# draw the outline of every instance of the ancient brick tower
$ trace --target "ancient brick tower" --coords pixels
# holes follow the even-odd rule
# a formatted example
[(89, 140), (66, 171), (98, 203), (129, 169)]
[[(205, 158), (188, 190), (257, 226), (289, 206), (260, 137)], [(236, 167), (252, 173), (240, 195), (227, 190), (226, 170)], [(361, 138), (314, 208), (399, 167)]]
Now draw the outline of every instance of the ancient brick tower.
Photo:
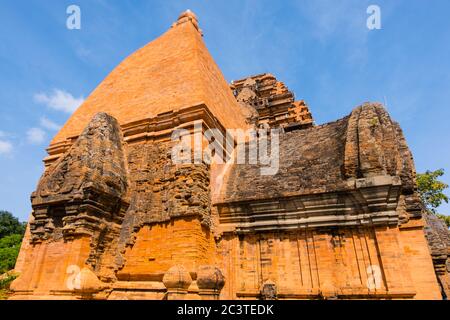
[[(46, 169), (32, 197), (33, 212), (16, 267), (21, 276), (12, 284), (15, 299), (298, 299), (343, 298), (391, 299), (412, 298), (441, 299), (441, 292), (425, 236), (421, 205), (416, 192), (414, 165), (400, 127), (389, 116), (380, 104), (365, 104), (355, 109), (349, 116), (332, 123), (316, 126), (305, 102), (297, 101), (285, 85), (268, 73), (233, 82), (230, 88), (204, 45), (196, 16), (189, 11), (182, 14), (167, 33), (130, 56), (108, 76), (73, 115), (52, 141), (45, 161)], [(209, 165), (205, 162), (177, 164), (172, 159), (172, 133), (181, 127), (192, 133), (206, 132), (208, 128), (226, 129), (249, 128), (281, 128), (279, 169), (276, 175), (261, 175), (258, 164)], [(445, 266), (446, 252), (440, 252), (440, 283), (448, 286)]]

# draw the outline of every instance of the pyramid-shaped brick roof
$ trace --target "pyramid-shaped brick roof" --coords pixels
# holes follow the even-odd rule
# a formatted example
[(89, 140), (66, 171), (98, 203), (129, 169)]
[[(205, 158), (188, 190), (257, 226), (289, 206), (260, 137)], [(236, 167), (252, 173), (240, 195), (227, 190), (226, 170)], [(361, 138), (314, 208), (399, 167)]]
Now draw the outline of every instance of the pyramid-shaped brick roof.
[(105, 112), (115, 117), (121, 125), (140, 120), (154, 117), (160, 114), (176, 110), (180, 110), (201, 104), (205, 104), (210, 111), (225, 128), (246, 128), (246, 123), (240, 107), (236, 101), (224, 77), (205, 46), (196, 16), (189, 11), (182, 14), (178, 20), (165, 34), (137, 51), (124, 60), (116, 69), (112, 71), (75, 112), (53, 140), (52, 144), (62, 142), (68, 138), (79, 135), (97, 112)]

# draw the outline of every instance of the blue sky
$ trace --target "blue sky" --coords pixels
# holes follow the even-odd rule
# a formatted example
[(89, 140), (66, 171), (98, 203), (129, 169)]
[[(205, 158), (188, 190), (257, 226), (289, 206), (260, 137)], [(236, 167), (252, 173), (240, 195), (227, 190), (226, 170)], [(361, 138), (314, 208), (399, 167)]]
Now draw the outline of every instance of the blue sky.
[[(229, 81), (262, 72), (271, 72), (288, 85), (296, 94), (297, 99), (306, 99), (318, 124), (335, 120), (349, 114), (353, 108), (366, 101), (386, 102), (391, 116), (401, 124), (413, 153), (418, 171), (443, 168), (449, 171), (443, 180), (450, 184), (450, 142), (449, 138), (450, 100), (450, 2), (446, 0), (397, 0), (393, 1), (363, 0), (224, 1), (210, 0), (183, 1), (81, 0), (18, 0), (1, 2), (0, 13), (0, 209), (7, 209), (25, 221), (31, 212), (29, 197), (43, 171), (42, 159), (46, 156), (45, 148), (76, 106), (84, 99), (121, 60), (167, 30), (181, 12), (189, 8), (198, 15), (208, 48)], [(81, 9), (81, 30), (67, 30), (66, 25), (66, 7), (76, 3)], [(382, 29), (370, 31), (366, 26), (367, 8), (371, 4), (379, 5), (382, 15)], [(442, 213), (450, 213), (450, 205), (441, 207)]]

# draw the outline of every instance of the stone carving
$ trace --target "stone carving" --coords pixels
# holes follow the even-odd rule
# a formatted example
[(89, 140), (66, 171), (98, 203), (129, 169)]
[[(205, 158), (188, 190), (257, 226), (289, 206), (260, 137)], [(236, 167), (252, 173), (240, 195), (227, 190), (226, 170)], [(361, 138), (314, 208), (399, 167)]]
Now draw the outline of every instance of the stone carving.
[[(87, 263), (95, 269), (101, 269), (101, 259), (103, 254), (115, 254), (109, 251), (117, 242), (123, 218), (128, 207), (128, 200), (127, 193), (128, 181), (121, 130), (116, 120), (105, 113), (98, 113), (67, 153), (56, 162), (45, 172), (32, 196), (33, 220), (30, 225), (32, 243), (63, 239), (69, 241), (81, 236), (87, 236), (92, 238), (90, 255)], [(114, 267), (106, 264), (105, 269), (112, 269), (103, 276), (114, 278), (113, 272)]]
[(264, 282), (261, 288), (261, 294), (262, 300), (276, 300), (277, 296), (277, 289), (276, 285), (273, 281), (267, 280), (269, 281)]
[(274, 127), (279, 127), (289, 131), (309, 127), (313, 125), (313, 119), (308, 107), (304, 101), (295, 101), (294, 95), (283, 83), (279, 81), (271, 74), (262, 74), (255, 76), (235, 81), (231, 84), (231, 88), (237, 100), (245, 112), (248, 122), (255, 126)]
[(448, 299), (450, 296), (450, 274), (449, 276), (450, 268), (450, 231), (443, 221), (431, 214), (425, 214), (427, 225), (425, 229), (427, 239), (430, 246), (434, 267), (444, 298)]
[[(165, 35), (130, 56), (111, 73), (73, 115), (51, 143), (44, 173), (31, 197), (33, 210), (16, 267), (19, 277), (12, 285), (15, 299), (359, 299), (439, 299), (448, 295), (448, 232), (431, 216), (424, 216), (416, 186), (414, 162), (400, 127), (379, 103), (364, 103), (348, 116), (331, 123), (316, 126), (305, 101), (296, 101), (293, 93), (271, 74), (260, 74), (227, 84), (203, 42), (197, 18), (192, 12), (184, 12)], [(279, 172), (272, 176), (261, 176), (258, 164), (176, 164), (171, 160), (172, 133), (180, 127), (192, 133), (199, 127), (204, 132), (210, 128), (227, 129), (280, 128)]]

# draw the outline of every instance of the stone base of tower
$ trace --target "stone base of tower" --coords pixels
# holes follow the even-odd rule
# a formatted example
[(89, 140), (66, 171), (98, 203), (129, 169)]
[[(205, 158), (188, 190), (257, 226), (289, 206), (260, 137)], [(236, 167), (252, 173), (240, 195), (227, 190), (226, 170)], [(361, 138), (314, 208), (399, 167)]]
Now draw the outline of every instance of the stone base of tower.
[[(82, 238), (67, 242), (43, 243), (28, 247), (26, 257), (19, 266), (21, 275), (13, 284), (14, 295), (11, 299), (22, 300), (64, 300), (75, 299), (144, 300), (265, 299), (265, 285), (270, 284), (273, 299), (441, 299), (428, 246), (423, 234), (423, 220), (412, 220), (401, 228), (391, 227), (370, 228), (366, 227), (329, 229), (325, 228), (304, 229), (293, 232), (273, 232), (240, 236), (225, 233), (217, 243), (212, 237), (206, 236), (198, 220), (180, 219), (166, 224), (160, 224), (144, 228), (137, 233), (135, 245), (126, 252), (125, 257), (128, 262), (117, 275), (117, 281), (108, 284), (92, 278), (77, 289), (76, 273), (87, 267), (84, 263), (90, 253), (90, 239)], [(216, 271), (224, 285), (222, 291), (220, 285), (212, 290), (204, 282), (215, 283)], [(168, 242), (169, 237), (178, 241)]]
[(261, 234), (248, 234), (241, 236), (225, 235), (219, 245), (219, 256), (223, 257), (220, 265), (227, 280), (221, 295), (221, 299), (262, 299), (262, 284), (269, 282), (275, 285), (276, 299), (441, 299), (427, 245), (419, 222), (409, 228), (382, 227), (376, 228), (366, 227), (325, 229), (321, 228), (300, 230), (291, 232), (272, 232)]
[(75, 278), (78, 272), (80, 272), (84, 266), (90, 252), (90, 239), (86, 237), (67, 242), (63, 241), (45, 242), (29, 246), (22, 252), (25, 256), (20, 266), (16, 267), (20, 275), (12, 284), (11, 288), (14, 293), (11, 299), (61, 299), (61, 300), (82, 298), (73, 289)]
[(14, 293), (10, 300), (162, 300), (185, 299), (189, 300), (218, 299), (224, 281), (221, 271), (213, 266), (215, 259), (215, 239), (197, 218), (184, 218), (144, 227), (136, 233), (134, 245), (126, 250), (123, 257), (127, 263), (117, 272), (117, 280), (109, 283), (100, 281), (86, 263), (91, 252), (91, 239), (87, 236), (65, 242), (64, 240), (29, 244), (30, 233), (28, 228), (16, 269), (21, 274), (11, 287)]

